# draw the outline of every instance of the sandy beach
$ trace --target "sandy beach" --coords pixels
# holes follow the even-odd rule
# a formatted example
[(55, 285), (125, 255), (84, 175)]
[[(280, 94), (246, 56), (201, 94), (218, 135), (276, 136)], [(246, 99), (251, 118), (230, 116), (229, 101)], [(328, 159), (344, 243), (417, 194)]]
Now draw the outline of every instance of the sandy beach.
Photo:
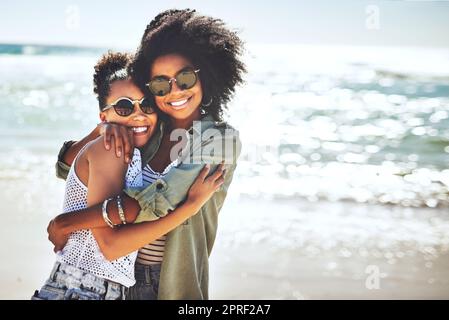
[[(298, 201), (271, 201), (241, 200), (229, 206), (222, 216), (222, 224), (229, 227), (221, 229), (211, 260), (211, 296), (216, 299), (449, 299), (449, 257), (446, 234), (442, 234), (438, 241), (439, 230), (431, 230), (431, 222), (435, 215), (444, 216), (442, 211), (423, 209), (402, 209), (385, 206), (372, 206), (366, 204), (321, 202), (313, 203)], [(245, 224), (246, 219), (238, 216), (246, 213), (253, 217), (260, 214), (260, 219), (265, 221), (259, 231), (253, 230), (243, 242), (225, 241), (232, 235), (231, 220)], [(361, 235), (355, 236), (357, 221), (361, 215), (365, 216), (367, 225), (378, 226), (376, 233), (361, 229)], [(296, 216), (284, 230), (271, 222), (296, 213)], [(413, 227), (400, 217), (399, 210), (402, 214), (419, 216), (420, 221)], [(380, 275), (378, 287), (373, 287), (369, 277), (377, 267)], [(297, 229), (295, 224), (305, 217), (312, 217), (308, 221), (302, 220), (304, 226)], [(447, 228), (447, 212), (444, 222), (438, 220), (439, 228)], [(333, 216), (340, 211), (345, 212), (339, 221), (334, 221)], [(396, 217), (387, 221), (382, 218), (384, 212)], [(369, 216), (379, 215), (378, 221), (369, 221)], [(240, 212), (229, 210), (232, 205), (238, 206)], [(321, 220), (321, 224), (312, 224), (312, 220)], [(388, 223), (388, 227), (382, 226), (382, 221)], [(412, 240), (422, 239), (421, 243)], [(295, 231), (303, 233), (293, 235)], [(273, 210), (280, 205), (280, 210)]]
[[(220, 229), (210, 261), (210, 299), (449, 299), (449, 260), (447, 230), (449, 219), (447, 213), (437, 209), (413, 209), (340, 202), (336, 203), (323, 201), (314, 203), (303, 200), (250, 199), (231, 194), (220, 215)], [(41, 201), (35, 204), (41, 214), (27, 215), (23, 211), (15, 215), (5, 215), (0, 232), (0, 239), (5, 245), (0, 247), (2, 259), (0, 299), (26, 299), (44, 282), (50, 271), (54, 259), (51, 246), (46, 237), (46, 226), (50, 217), (42, 212)], [(47, 179), (47, 188), (55, 187), (53, 197), (46, 202), (54, 211), (62, 195), (56, 191), (63, 181)], [(378, 288), (367, 288), (368, 266), (378, 268), (380, 275)], [(13, 202), (7, 202), (5, 212), (17, 212), (26, 209)], [(416, 224), (405, 223), (404, 215)], [(365, 224), (365, 230), (360, 230), (360, 223)]]
[[(357, 257), (347, 258), (340, 258), (337, 251), (318, 257), (305, 257), (293, 252), (274, 250), (268, 250), (263, 246), (251, 246), (231, 252), (218, 245), (211, 260), (211, 298), (216, 299), (290, 299), (294, 300), (321, 299), (449, 299), (448, 271), (449, 263), (449, 255), (446, 254), (434, 261), (431, 269), (425, 267), (426, 260), (410, 257), (401, 259), (397, 264), (391, 265), (381, 259)], [(386, 274), (386, 278), (381, 278), (379, 289), (369, 289), (364, 285), (369, 274), (365, 273), (367, 266), (373, 264), (379, 266), (380, 270)]]

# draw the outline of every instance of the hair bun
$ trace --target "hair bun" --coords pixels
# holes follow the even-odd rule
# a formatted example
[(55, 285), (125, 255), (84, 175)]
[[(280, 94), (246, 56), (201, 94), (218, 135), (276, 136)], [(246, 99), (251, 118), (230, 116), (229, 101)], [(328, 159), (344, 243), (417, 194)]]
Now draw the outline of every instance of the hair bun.
[(118, 80), (122, 80), (130, 78), (128, 70), (128, 66), (131, 62), (132, 56), (131, 54), (127, 53), (109, 51), (103, 55), (97, 63), (94, 68), (94, 74), (93, 78), (94, 86), (93, 92), (96, 94), (100, 104), (100, 110), (104, 104), (104, 101), (109, 93), (110, 89), (110, 84), (114, 81)]

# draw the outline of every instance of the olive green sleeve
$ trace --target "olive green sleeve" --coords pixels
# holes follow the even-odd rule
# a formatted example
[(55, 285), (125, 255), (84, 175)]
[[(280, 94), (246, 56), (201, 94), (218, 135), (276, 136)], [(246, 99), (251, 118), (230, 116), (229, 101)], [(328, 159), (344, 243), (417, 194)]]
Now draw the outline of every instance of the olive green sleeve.
[[(216, 167), (223, 161), (225, 162), (226, 176), (225, 182), (220, 189), (226, 191), (230, 183), (236, 164), (237, 159), (241, 151), (241, 142), (239, 138), (237, 130), (229, 130), (226, 134), (214, 139), (197, 143), (193, 143), (193, 151), (189, 157), (190, 161), (183, 161), (177, 166), (170, 169), (166, 176), (157, 180), (145, 189), (126, 189), (125, 193), (139, 202), (141, 210), (135, 222), (151, 221), (155, 220), (166, 215), (169, 211), (173, 211), (180, 203), (186, 199), (190, 187), (206, 163), (211, 165), (211, 173), (215, 171)], [(223, 204), (226, 192), (217, 192), (213, 197), (218, 210)]]
[(58, 159), (55, 166), (56, 172), (56, 176), (61, 179), (66, 180), (68, 173), (70, 169), (70, 166), (66, 164), (63, 160), (64, 155), (65, 153), (76, 141), (70, 140), (72, 141), (65, 141), (63, 145), (59, 152), (58, 157)]

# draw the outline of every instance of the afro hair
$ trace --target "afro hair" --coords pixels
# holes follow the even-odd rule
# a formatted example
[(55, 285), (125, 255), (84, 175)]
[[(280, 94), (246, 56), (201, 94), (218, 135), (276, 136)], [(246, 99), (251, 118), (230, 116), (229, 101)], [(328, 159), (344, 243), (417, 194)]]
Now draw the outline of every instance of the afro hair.
[(135, 82), (148, 96), (152, 96), (145, 84), (149, 82), (151, 67), (156, 59), (161, 56), (175, 53), (183, 56), (192, 62), (195, 67), (201, 70), (200, 78), (203, 90), (203, 99), (201, 110), (203, 114), (209, 114), (217, 121), (222, 120), (223, 112), (235, 91), (235, 87), (243, 82), (242, 76), (246, 70), (245, 65), (240, 59), (243, 49), (243, 43), (236, 33), (227, 28), (222, 20), (198, 14), (195, 10), (187, 9), (181, 10), (171, 9), (161, 13), (154, 18), (147, 27), (144, 33), (139, 47), (130, 67), (130, 72)]

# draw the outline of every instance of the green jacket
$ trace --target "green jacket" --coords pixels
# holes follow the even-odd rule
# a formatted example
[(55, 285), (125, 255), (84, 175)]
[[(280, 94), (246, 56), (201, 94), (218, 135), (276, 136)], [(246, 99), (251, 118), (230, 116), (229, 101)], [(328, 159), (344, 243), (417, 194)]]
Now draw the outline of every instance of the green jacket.
[[(177, 167), (173, 167), (164, 178), (156, 181), (145, 189), (128, 189), (124, 191), (139, 202), (141, 210), (135, 223), (155, 220), (166, 215), (169, 210), (174, 210), (178, 204), (185, 199), (190, 186), (195, 179), (205, 163), (216, 163), (210, 167), (212, 172), (218, 163), (225, 159), (226, 167), (225, 181), (222, 186), (202, 208), (198, 213), (167, 234), (164, 257), (161, 269), (158, 299), (209, 299), (208, 291), (209, 273), (209, 258), (216, 236), (218, 224), (218, 214), (222, 207), (236, 167), (236, 162), (241, 150), (241, 144), (238, 131), (224, 122), (216, 122), (209, 116), (205, 116), (200, 123), (200, 127), (196, 124), (190, 129), (187, 145), (180, 156), (180, 163)], [(143, 166), (149, 162), (159, 148), (165, 124), (161, 122), (160, 126), (148, 143), (141, 149)], [(70, 167), (61, 161), (64, 147), (62, 148), (56, 167), (56, 173), (58, 177), (66, 179)]]

